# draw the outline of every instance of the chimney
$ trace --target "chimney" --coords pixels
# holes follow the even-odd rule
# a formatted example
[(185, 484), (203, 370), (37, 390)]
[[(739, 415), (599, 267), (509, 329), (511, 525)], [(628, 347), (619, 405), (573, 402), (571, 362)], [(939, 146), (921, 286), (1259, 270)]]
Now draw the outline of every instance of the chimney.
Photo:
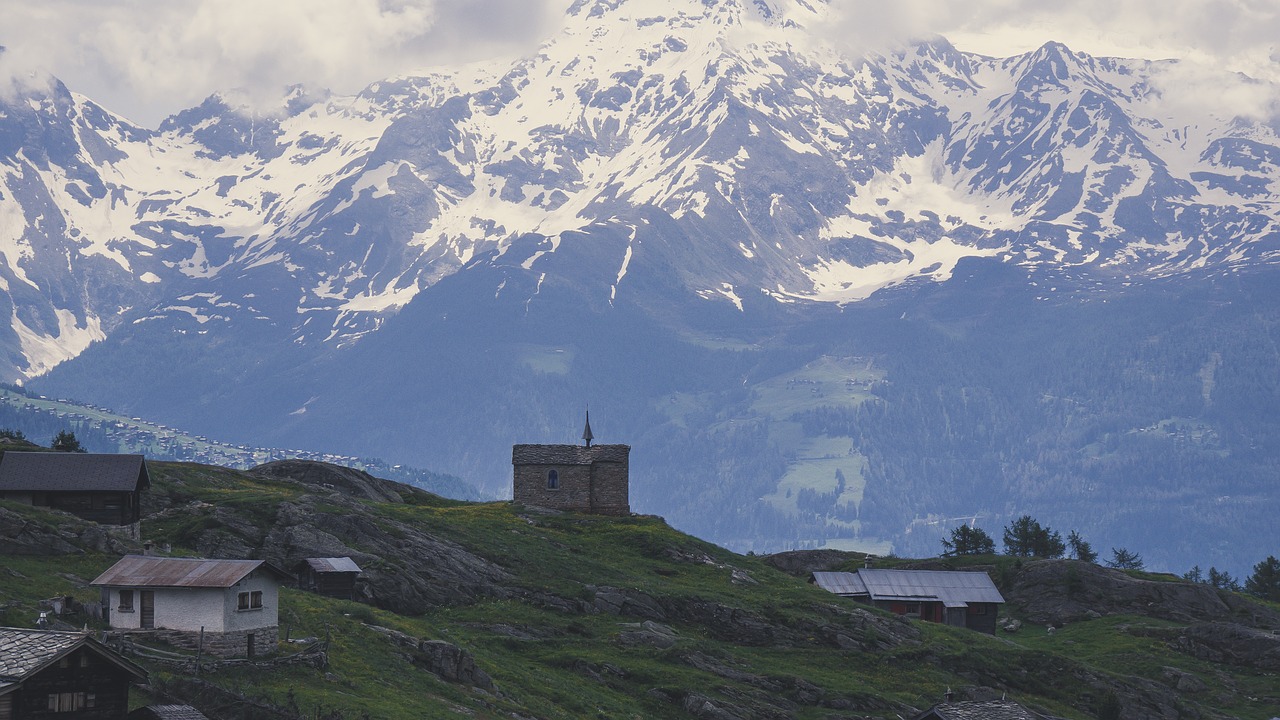
[(151, 541), (145, 541), (143, 544), (143, 556), (150, 556), (154, 555), (154, 543)]
[(945, 702), (949, 704), (953, 702), (954, 694), (951, 688), (949, 686), (944, 694)]

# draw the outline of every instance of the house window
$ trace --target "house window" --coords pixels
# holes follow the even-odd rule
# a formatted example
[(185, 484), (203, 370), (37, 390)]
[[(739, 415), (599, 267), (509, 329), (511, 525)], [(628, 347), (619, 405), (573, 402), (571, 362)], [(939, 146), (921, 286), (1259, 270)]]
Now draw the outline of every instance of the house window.
[(55, 712), (66, 712), (80, 710), (90, 707), (94, 707), (96, 698), (93, 694), (82, 692), (63, 692), (47, 694), (47, 710)]
[(553, 469), (548, 472), (547, 479), (547, 489), (558, 489), (558, 470)]
[(237, 610), (249, 610), (249, 592), (240, 592), (238, 595), (238, 599)]
[(986, 615), (988, 611), (987, 605), (979, 603), (980, 604), (970, 604), (967, 608), (967, 613), (970, 615)]
[(242, 592), (238, 593), (238, 597), (237, 610), (242, 611), (253, 610), (262, 608), (262, 591), (252, 591), (250, 592)]
[(134, 612), (134, 595), (133, 590), (119, 590), (119, 605), (117, 610), (121, 612)]

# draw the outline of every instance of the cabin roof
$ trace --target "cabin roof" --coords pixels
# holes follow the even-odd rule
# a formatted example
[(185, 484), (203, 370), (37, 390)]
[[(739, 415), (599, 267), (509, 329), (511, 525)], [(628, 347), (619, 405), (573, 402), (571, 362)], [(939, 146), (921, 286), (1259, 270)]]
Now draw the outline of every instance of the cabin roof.
[(1004, 700), (997, 701), (960, 701), (940, 704), (921, 714), (916, 716), (914, 720), (927, 720), (933, 718), (941, 720), (1041, 720), (1042, 716), (1024, 708), (1015, 702)]
[(146, 680), (147, 674), (145, 670), (102, 645), (84, 633), (0, 627), (0, 694), (4, 694), (15, 685), (77, 649), (83, 646), (141, 680)]
[(168, 704), (166, 705), (149, 705), (131, 713), (130, 717), (136, 716), (152, 720), (208, 720), (207, 716), (202, 713), (197, 709), (189, 705)]
[(305, 561), (314, 572), (339, 572), (341, 573), (350, 572), (358, 573), (362, 571), (355, 562), (350, 557), (341, 557), (339, 558), (306, 558)]
[(127, 555), (89, 584), (98, 586), (129, 587), (226, 588), (233, 586), (256, 569), (265, 568), (280, 578), (288, 578), (287, 574), (263, 560), (241, 560), (155, 557), (151, 556)]
[(986, 572), (917, 570), (862, 569), (855, 573), (813, 573), (813, 581), (821, 587), (837, 594), (854, 596), (867, 595), (873, 600), (940, 601), (947, 607), (965, 607), (970, 603), (1005, 603), (1003, 598)]
[(0, 462), (0, 491), (108, 491), (131, 492), (150, 487), (150, 479), (144, 456), (133, 454), (99, 454), (56, 452), (6, 452)]
[(513, 446), (512, 461), (514, 465), (589, 465), (596, 462), (627, 462), (630, 446), (623, 444), (585, 446), (573, 445), (560, 445), (518, 444)]

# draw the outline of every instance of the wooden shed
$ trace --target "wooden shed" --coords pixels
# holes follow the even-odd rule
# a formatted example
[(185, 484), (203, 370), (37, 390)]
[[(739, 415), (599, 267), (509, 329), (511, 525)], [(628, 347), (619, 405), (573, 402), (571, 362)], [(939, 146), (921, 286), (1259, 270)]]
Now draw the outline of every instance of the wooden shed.
[(349, 600), (355, 599), (355, 583), (362, 569), (349, 557), (338, 558), (306, 558), (300, 573), (303, 588), (326, 596)]
[(110, 525), (131, 525), (139, 521), (141, 493), (151, 486), (146, 460), (143, 455), (7, 451), (0, 461), (0, 498), (37, 506), (43, 506), (71, 513), (86, 520)]

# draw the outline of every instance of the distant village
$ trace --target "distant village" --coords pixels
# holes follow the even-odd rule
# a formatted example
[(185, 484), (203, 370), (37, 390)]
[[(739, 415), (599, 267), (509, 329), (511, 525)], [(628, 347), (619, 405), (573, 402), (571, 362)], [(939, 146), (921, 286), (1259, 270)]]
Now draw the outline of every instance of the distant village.
[(101, 433), (109, 445), (121, 452), (141, 453), (151, 458), (202, 463), (238, 469), (247, 469), (272, 460), (297, 459), (324, 462), (381, 473), (413, 472), (415, 469), (370, 458), (297, 449), (266, 448), (220, 442), (207, 437), (138, 418), (120, 415), (110, 409), (93, 404), (26, 394), (22, 389), (0, 386), (0, 412), (7, 408), (29, 416), (37, 414), (46, 416), (60, 425), (72, 428), (83, 437), (87, 433)]

